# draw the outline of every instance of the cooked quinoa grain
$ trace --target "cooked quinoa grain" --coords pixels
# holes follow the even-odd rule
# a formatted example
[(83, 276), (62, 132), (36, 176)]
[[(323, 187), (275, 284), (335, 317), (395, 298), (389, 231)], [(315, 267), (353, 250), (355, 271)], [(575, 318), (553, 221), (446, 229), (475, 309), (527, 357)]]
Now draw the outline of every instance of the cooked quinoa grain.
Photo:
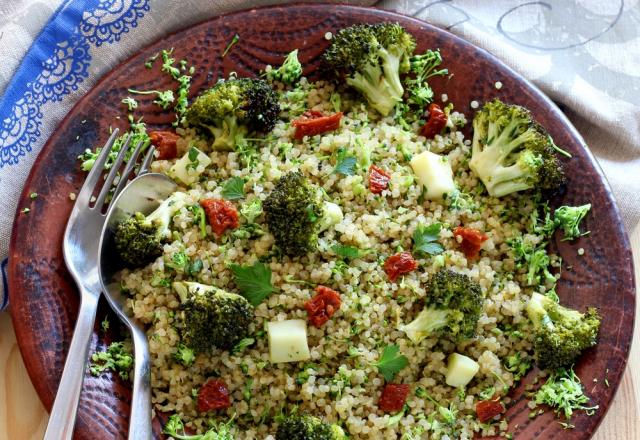
[[(274, 439), (278, 413), (287, 413), (293, 408), (341, 425), (352, 439), (394, 439), (430, 428), (427, 416), (438, 413), (434, 401), (457, 412), (454, 422), (446, 428), (452, 437), (471, 440), (476, 432), (495, 436), (506, 429), (506, 423), (481, 424), (475, 420), (475, 406), (483, 389), (513, 385), (514, 375), (504, 367), (504, 359), (518, 353), (524, 358), (532, 356), (531, 331), (523, 309), (531, 290), (524, 281), (527, 276), (517, 269), (507, 239), (527, 232), (528, 215), (535, 209), (531, 198), (505, 197), (500, 199), (488, 197), (468, 167), (470, 144), (459, 130), (466, 122), (465, 115), (452, 111), (447, 132), (430, 141), (418, 135), (418, 122), (410, 133), (390, 117), (379, 119), (362, 104), (342, 97), (343, 114), (340, 130), (294, 141), (286, 112), (265, 142), (256, 143), (258, 149), (251, 160), (236, 152), (216, 152), (191, 129), (179, 129), (178, 154), (183, 155), (191, 144), (206, 152), (211, 160), (199, 182), (183, 189), (188, 195), (188, 205), (197, 205), (201, 199), (220, 198), (223, 184), (231, 177), (245, 178), (245, 197), (233, 202), (238, 209), (255, 198), (265, 201), (279, 177), (290, 171), (300, 171), (343, 209), (344, 220), (320, 235), (317, 252), (293, 259), (274, 254), (274, 242), (262, 215), (256, 221), (266, 233), (255, 239), (235, 239), (229, 231), (217, 239), (207, 224), (207, 237), (202, 239), (192, 211), (184, 207), (172, 218), (172, 240), (164, 246), (163, 256), (142, 269), (122, 271), (121, 284), (129, 293), (128, 311), (147, 326), (152, 358), (153, 405), (156, 411), (178, 413), (192, 431), (205, 431), (211, 418), (224, 422), (235, 415), (237, 439)], [(250, 331), (256, 343), (236, 354), (220, 350), (198, 355), (191, 366), (184, 366), (173, 358), (181, 337), (175, 327), (180, 300), (167, 281), (191, 280), (237, 293), (229, 264), (251, 264), (260, 259), (272, 270), (272, 283), (278, 290), (255, 308), (255, 319)], [(475, 338), (455, 344), (444, 338), (428, 337), (414, 345), (398, 327), (414, 319), (422, 308), (429, 277), (442, 267), (464, 274), (479, 284), (485, 299)], [(304, 305), (314, 294), (315, 285), (325, 285), (340, 293), (341, 306), (323, 327), (308, 326), (309, 362), (270, 364), (265, 323), (293, 319), (308, 320)], [(467, 203), (451, 207), (450, 202), (422, 200), (422, 192), (409, 163), (410, 157), (427, 149), (447, 157), (452, 166), (457, 188), (468, 196)], [(375, 364), (386, 345), (397, 344), (409, 364), (395, 376), (394, 383), (411, 385), (406, 410), (396, 423), (389, 423), (392, 415), (378, 410), (378, 401), (385, 382)], [(391, 283), (381, 264), (396, 252), (412, 249), (412, 236), (418, 225), (443, 224), (437, 241), (445, 248), (441, 256), (416, 255), (418, 268)], [(339, 148), (353, 149), (357, 146), (371, 150), (371, 161), (391, 175), (390, 184), (381, 194), (372, 194), (367, 187), (368, 165), (357, 164), (353, 176), (334, 173), (335, 155)], [(210, 376), (224, 379), (231, 393), (232, 406), (226, 410), (202, 414), (197, 412), (196, 397), (199, 389)], [(480, 370), (463, 392), (445, 384), (447, 356), (454, 351), (476, 360)], [(301, 87), (307, 94), (307, 108), (327, 113), (334, 112), (330, 99), (334, 86), (323, 82), (309, 83), (303, 77)], [(488, 236), (477, 260), (467, 260), (453, 231), (458, 225), (478, 229)], [(203, 262), (200, 272), (188, 275), (165, 266), (178, 251)], [(338, 243), (369, 251), (352, 260), (339, 259), (331, 248)], [(165, 173), (175, 161), (155, 161), (151, 170)]]

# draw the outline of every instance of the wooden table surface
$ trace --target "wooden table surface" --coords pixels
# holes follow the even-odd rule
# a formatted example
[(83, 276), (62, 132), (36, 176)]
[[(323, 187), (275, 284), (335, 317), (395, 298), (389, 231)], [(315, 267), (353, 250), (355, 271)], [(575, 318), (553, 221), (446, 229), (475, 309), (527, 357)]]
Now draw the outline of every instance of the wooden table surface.
[[(0, 313), (0, 440), (14, 440), (41, 439), (45, 431), (48, 415), (34, 389), (26, 372), (16, 341), (9, 313)], [(612, 406), (592, 440), (625, 440), (640, 439), (640, 325), (636, 325), (633, 343), (628, 366)], [(640, 287), (640, 224), (632, 234), (631, 239), (634, 256), (636, 281)], [(640, 318), (640, 301), (636, 301), (636, 313)]]

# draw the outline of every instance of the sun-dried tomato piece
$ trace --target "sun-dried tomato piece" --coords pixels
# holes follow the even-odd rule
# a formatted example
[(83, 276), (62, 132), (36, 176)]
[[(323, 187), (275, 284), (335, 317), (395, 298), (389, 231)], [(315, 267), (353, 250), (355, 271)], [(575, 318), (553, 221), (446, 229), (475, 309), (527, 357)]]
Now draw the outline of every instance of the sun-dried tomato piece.
[(319, 328), (327, 322), (331, 317), (341, 306), (341, 300), (338, 292), (325, 286), (320, 285), (315, 288), (316, 295), (305, 303), (304, 306), (308, 314), (309, 322), (316, 327)]
[(210, 224), (217, 237), (221, 235), (228, 229), (236, 229), (239, 225), (238, 216), (238, 212), (235, 206), (229, 201), (218, 199), (205, 199), (200, 201), (200, 204), (204, 209)]
[(410, 272), (416, 269), (418, 265), (416, 261), (408, 250), (391, 256), (385, 261), (383, 268), (391, 281), (394, 283), (399, 276)]
[(474, 259), (478, 257), (482, 243), (488, 239), (487, 235), (476, 229), (465, 227), (458, 226), (453, 230), (454, 237), (462, 236), (462, 242), (459, 243), (459, 247), (468, 259)]
[(433, 139), (436, 134), (440, 134), (442, 130), (446, 125), (447, 121), (447, 117), (445, 113), (438, 104), (431, 103), (428, 108), (429, 117), (426, 123), (421, 129), (420, 134), (424, 136), (428, 139)]
[(388, 188), (389, 183), (391, 179), (391, 175), (381, 168), (377, 166), (372, 164), (369, 169), (369, 188), (371, 192), (375, 194), (379, 194), (383, 191)]
[(482, 423), (484, 423), (491, 420), (495, 417), (499, 415), (505, 410), (498, 396), (491, 400), (487, 400), (481, 401), (476, 404), (476, 412), (478, 420)]
[(197, 405), (198, 411), (202, 413), (214, 410), (229, 408), (231, 405), (230, 393), (225, 383), (222, 379), (210, 379), (201, 387), (198, 393)]
[(330, 131), (333, 131), (339, 128), (343, 113), (339, 112), (332, 115), (324, 116), (321, 112), (315, 111), (308, 111), (303, 114), (301, 118), (294, 120), (291, 124), (295, 128), (294, 139), (301, 139), (305, 136), (312, 136)]
[(380, 398), (378, 402), (378, 406), (382, 411), (394, 413), (403, 409), (410, 389), (409, 385), (403, 384), (386, 384), (383, 390)]
[(171, 131), (150, 131), (149, 134), (151, 144), (154, 145), (158, 153), (157, 160), (169, 160), (177, 157), (177, 142), (180, 137), (175, 133)]

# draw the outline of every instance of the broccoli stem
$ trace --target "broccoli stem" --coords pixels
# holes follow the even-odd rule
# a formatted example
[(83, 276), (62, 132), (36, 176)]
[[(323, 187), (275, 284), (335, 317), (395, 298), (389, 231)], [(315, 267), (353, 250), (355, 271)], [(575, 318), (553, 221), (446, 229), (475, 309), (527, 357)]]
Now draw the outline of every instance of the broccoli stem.
[(420, 313), (412, 322), (406, 325), (401, 328), (414, 343), (418, 343), (433, 333), (443, 328), (447, 325), (450, 312), (449, 310), (445, 310), (432, 308), (425, 308)]
[(399, 91), (383, 76), (379, 66), (367, 65), (362, 72), (358, 72), (352, 77), (347, 78), (347, 84), (357, 89), (364, 95), (371, 106), (375, 109), (383, 116), (387, 116), (401, 99), (403, 90), (401, 84)]

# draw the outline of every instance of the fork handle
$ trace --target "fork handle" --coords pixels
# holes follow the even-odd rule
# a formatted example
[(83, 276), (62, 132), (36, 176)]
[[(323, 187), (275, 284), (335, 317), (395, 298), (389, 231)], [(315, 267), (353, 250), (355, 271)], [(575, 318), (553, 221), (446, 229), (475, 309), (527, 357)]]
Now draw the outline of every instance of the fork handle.
[(88, 292), (81, 288), (81, 300), (79, 312), (69, 350), (66, 358), (63, 372), (44, 437), (44, 440), (67, 440), (72, 438), (80, 395), (85, 374), (89, 344), (93, 329), (98, 301), (98, 296)]
[(131, 330), (134, 353), (134, 361), (133, 387), (130, 419), (128, 436), (128, 440), (152, 440), (152, 435), (151, 388), (150, 379), (150, 365), (148, 341), (144, 332), (132, 325)]

